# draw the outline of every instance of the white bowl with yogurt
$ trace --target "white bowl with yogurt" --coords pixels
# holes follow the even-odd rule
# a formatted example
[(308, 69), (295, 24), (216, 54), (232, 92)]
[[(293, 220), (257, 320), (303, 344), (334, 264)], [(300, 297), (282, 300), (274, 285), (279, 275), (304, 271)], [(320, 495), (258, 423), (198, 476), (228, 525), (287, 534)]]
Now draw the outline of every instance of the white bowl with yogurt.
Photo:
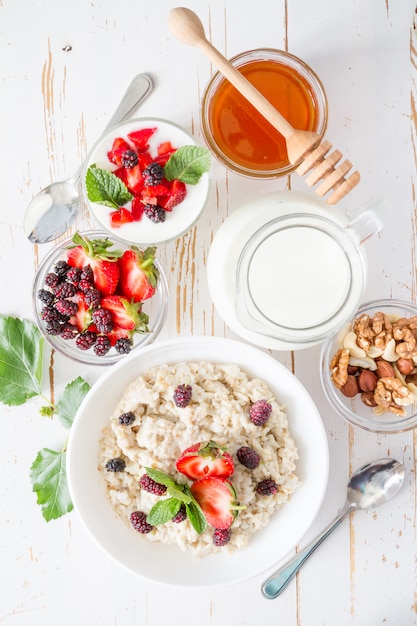
[(302, 193), (283, 191), (259, 196), (240, 207), (225, 221), (216, 234), (210, 250), (207, 267), (209, 288), (216, 309), (234, 332), (248, 341), (265, 348), (280, 350), (295, 350), (315, 345), (336, 333), (352, 316), (360, 305), (366, 282), (367, 264), (363, 241), (381, 228), (381, 223), (370, 209), (352, 221), (334, 207), (330, 208), (319, 200)]
[(139, 246), (160, 245), (179, 238), (191, 229), (201, 216), (208, 200), (210, 185), (210, 177), (209, 172), (203, 173), (197, 184), (186, 184), (186, 196), (184, 200), (167, 213), (165, 221), (161, 223), (154, 223), (144, 215), (140, 220), (123, 224), (119, 227), (113, 228), (110, 224), (109, 214), (115, 209), (98, 203), (90, 201), (86, 190), (85, 175), (90, 166), (94, 165), (98, 168), (113, 172), (119, 167), (109, 161), (107, 154), (111, 149), (115, 138), (120, 137), (127, 139), (129, 133), (143, 129), (154, 127), (156, 130), (149, 140), (149, 152), (154, 156), (157, 152), (158, 146), (165, 142), (171, 142), (175, 148), (197, 145), (191, 135), (175, 123), (159, 118), (139, 118), (113, 128), (95, 144), (90, 153), (87, 161), (83, 179), (83, 187), (84, 197), (91, 213), (100, 226), (110, 233), (114, 237)]

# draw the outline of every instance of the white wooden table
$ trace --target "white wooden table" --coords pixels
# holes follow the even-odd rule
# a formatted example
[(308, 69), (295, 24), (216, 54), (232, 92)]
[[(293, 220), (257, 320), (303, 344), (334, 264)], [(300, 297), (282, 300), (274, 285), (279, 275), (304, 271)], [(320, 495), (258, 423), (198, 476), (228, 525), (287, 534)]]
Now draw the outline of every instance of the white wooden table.
[[(172, 590), (144, 583), (112, 563), (91, 541), (74, 512), (48, 524), (43, 519), (31, 488), (28, 471), (40, 447), (59, 449), (63, 442), (62, 425), (39, 415), (41, 401), (33, 400), (19, 408), (1, 406), (0, 439), (1, 476), (0, 481), (1, 574), (0, 623), (12, 626), (134, 625), (269, 626), (364, 626), (417, 624), (415, 467), (417, 442), (415, 431), (390, 436), (374, 435), (348, 426), (328, 406), (320, 386), (318, 365), (319, 347), (295, 353), (273, 353), (305, 385), (322, 413), (330, 448), (330, 478), (324, 505), (301, 545), (318, 533), (343, 504), (348, 476), (356, 467), (374, 458), (389, 455), (405, 462), (407, 473), (404, 487), (396, 499), (378, 510), (356, 513), (319, 549), (280, 598), (267, 602), (259, 591), (264, 575), (240, 585), (208, 591)], [(24, 211), (33, 194), (48, 183), (72, 174), (102, 131), (134, 74), (147, 71), (156, 77), (157, 89), (141, 108), (140, 115), (167, 117), (185, 127), (202, 143), (199, 119), (200, 98), (213, 69), (200, 53), (177, 42), (168, 32), (167, 17), (174, 0), (147, 2), (135, 0), (71, 0), (1, 0), (0, 5), (0, 202), (0, 313), (32, 319), (31, 277), (50, 244), (35, 247), (26, 240), (22, 227)], [(220, 0), (189, 0), (187, 6), (198, 12), (213, 43), (229, 57), (249, 48), (268, 47), (287, 49), (313, 66), (325, 85), (329, 102), (329, 122), (326, 135), (362, 173), (362, 184), (341, 203), (342, 210), (355, 209), (376, 195), (385, 196), (394, 204), (382, 233), (368, 243), (369, 277), (365, 299), (389, 297), (416, 301), (416, 151), (416, 47), (413, 28), (415, 4), (412, 0), (336, 0), (259, 0), (255, 3)], [(224, 219), (244, 200), (260, 193), (287, 188), (308, 190), (298, 176), (260, 183), (228, 173), (213, 160), (211, 200), (207, 212), (195, 228), (179, 240), (159, 250), (159, 257), (168, 275), (170, 291), (168, 320), (160, 338), (197, 334), (234, 337), (217, 314), (208, 295), (205, 266), (211, 240)], [(46, 350), (45, 391), (56, 395), (78, 373), (93, 384), (102, 372), (102, 368), (80, 367)], [(83, 205), (75, 227), (82, 229), (94, 225)]]

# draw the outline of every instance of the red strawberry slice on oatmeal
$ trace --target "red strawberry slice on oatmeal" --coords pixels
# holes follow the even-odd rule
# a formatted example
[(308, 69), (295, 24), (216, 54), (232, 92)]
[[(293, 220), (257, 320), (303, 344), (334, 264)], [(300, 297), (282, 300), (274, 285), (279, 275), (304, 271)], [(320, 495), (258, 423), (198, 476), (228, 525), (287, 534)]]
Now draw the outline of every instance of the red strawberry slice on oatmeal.
[(208, 524), (216, 529), (226, 529), (230, 527), (237, 516), (238, 512), (242, 508), (236, 500), (237, 496), (233, 485), (229, 480), (213, 476), (209, 476), (195, 481), (190, 488), (193, 496), (200, 506), (206, 518)]
[(208, 476), (214, 476), (222, 478), (226, 478), (232, 475), (234, 471), (234, 462), (232, 456), (223, 448), (219, 446), (213, 441), (207, 442), (200, 442), (193, 445), (184, 450), (178, 458), (176, 464), (177, 470), (192, 480), (196, 480)]

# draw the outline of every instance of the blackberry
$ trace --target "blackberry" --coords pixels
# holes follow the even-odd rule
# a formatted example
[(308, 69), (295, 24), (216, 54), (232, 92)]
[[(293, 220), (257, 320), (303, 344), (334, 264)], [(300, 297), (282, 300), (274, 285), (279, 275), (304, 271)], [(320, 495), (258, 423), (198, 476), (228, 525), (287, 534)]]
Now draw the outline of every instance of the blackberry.
[(91, 283), (93, 283), (94, 279), (94, 274), (93, 270), (89, 264), (88, 266), (86, 266), (81, 269), (80, 280), (86, 280), (90, 282)]
[(256, 488), (256, 492), (260, 495), (273, 495), (277, 493), (279, 489), (277, 484), (276, 483), (273, 479), (269, 478), (270, 479), (265, 479), (259, 482)]
[(66, 279), (71, 283), (77, 285), (80, 280), (81, 276), (81, 268), (75, 267), (70, 267), (66, 275)]
[(156, 205), (150, 204), (144, 204), (144, 213), (152, 222), (157, 223), (161, 223), (165, 221), (166, 215), (166, 211), (161, 207), (157, 203)]
[(192, 389), (191, 385), (179, 384), (175, 390), (173, 395), (173, 399), (176, 406), (180, 408), (184, 408), (188, 406), (190, 402), (192, 394)]
[(173, 517), (171, 521), (175, 523), (180, 523), (184, 521), (187, 517), (187, 515), (186, 508), (184, 504), (181, 504), (181, 506), (177, 514)]
[(158, 496), (166, 494), (167, 487), (157, 482), (153, 479), (147, 474), (143, 474), (139, 480), (139, 484), (142, 489), (147, 492)]
[(44, 304), (48, 306), (52, 305), (55, 299), (54, 295), (51, 291), (43, 289), (40, 289), (37, 294), (38, 299)]
[(110, 472), (121, 472), (125, 470), (126, 465), (125, 461), (121, 458), (113, 458), (108, 461), (105, 466), (106, 470)]
[(146, 521), (147, 516), (146, 513), (140, 511), (136, 511), (130, 514), (130, 521), (134, 529), (142, 534), (146, 534), (152, 531), (154, 527)]
[(97, 328), (100, 333), (108, 333), (112, 331), (114, 326), (111, 314), (109, 310), (105, 309), (96, 309), (92, 314), (92, 319)]
[(65, 282), (60, 284), (59, 284), (55, 290), (54, 289), (54, 294), (57, 299), (71, 298), (72, 297), (76, 294), (76, 288), (73, 283)]
[(126, 168), (131, 169), (135, 167), (138, 163), (138, 157), (136, 153), (132, 150), (126, 150), (122, 153), (121, 158), (121, 165)]
[(61, 277), (65, 277), (70, 267), (68, 263), (64, 260), (59, 260), (54, 266), (54, 271), (57, 275)]
[(229, 543), (231, 536), (231, 527), (224, 529), (215, 529), (213, 533), (213, 542), (216, 546), (221, 547)]
[(154, 186), (160, 184), (162, 180), (164, 173), (163, 167), (158, 163), (154, 162), (149, 165), (143, 170), (143, 178), (145, 186)]
[(61, 321), (61, 317), (59, 312), (55, 307), (51, 306), (46, 306), (42, 308), (40, 315), (41, 319), (47, 323), (55, 321)]
[(85, 294), (88, 291), (93, 288), (93, 283), (89, 280), (85, 278), (80, 278), (79, 282), (78, 283), (78, 290)]
[(116, 341), (115, 346), (115, 350), (120, 354), (128, 354), (131, 350), (132, 345), (132, 341), (130, 339), (126, 338), (120, 338)]
[(258, 453), (251, 448), (246, 446), (241, 446), (237, 451), (237, 457), (240, 463), (244, 466), (249, 469), (255, 469), (259, 465), (260, 461), (260, 457)]
[(76, 338), (76, 345), (79, 349), (83, 350), (87, 350), (91, 348), (94, 344), (96, 342), (97, 336), (93, 331), (85, 330), (79, 334)]
[(78, 307), (77, 303), (71, 300), (63, 299), (59, 299), (55, 304), (56, 309), (61, 315), (69, 317), (76, 314)]
[(45, 328), (48, 335), (53, 336), (59, 336), (61, 333), (62, 327), (61, 329), (61, 324), (59, 320), (52, 320), (46, 324), (46, 328)]
[(94, 287), (92, 287), (86, 291), (84, 295), (85, 297), (85, 302), (88, 307), (90, 307), (97, 308), (100, 304), (102, 297), (102, 295), (100, 291)]
[(252, 422), (256, 425), (261, 425), (265, 424), (271, 414), (272, 408), (271, 404), (264, 399), (255, 402), (252, 406), (250, 410), (250, 418)]
[(68, 322), (62, 325), (60, 335), (62, 339), (66, 340), (70, 340), (75, 338), (78, 334), (78, 329), (72, 324)]
[(128, 426), (135, 422), (135, 414), (131, 411), (129, 411), (119, 415), (118, 419), (119, 423), (120, 424)]
[(101, 357), (108, 353), (111, 348), (111, 342), (109, 338), (105, 335), (99, 335), (94, 345), (93, 349), (96, 355)]
[(52, 289), (56, 288), (61, 281), (60, 277), (55, 273), (53, 272), (49, 272), (45, 277), (45, 284)]

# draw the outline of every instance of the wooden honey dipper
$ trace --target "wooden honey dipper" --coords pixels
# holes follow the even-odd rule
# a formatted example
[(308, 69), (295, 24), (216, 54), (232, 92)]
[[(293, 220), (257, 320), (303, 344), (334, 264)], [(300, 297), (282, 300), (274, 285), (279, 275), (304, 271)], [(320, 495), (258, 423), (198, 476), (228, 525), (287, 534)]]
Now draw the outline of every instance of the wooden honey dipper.
[(337, 166), (343, 155), (339, 150), (334, 150), (330, 155), (326, 156), (332, 146), (328, 140), (320, 143), (321, 139), (317, 133), (295, 129), (263, 95), (206, 39), (203, 25), (197, 15), (190, 9), (183, 7), (178, 7), (171, 10), (168, 20), (170, 29), (177, 39), (186, 44), (194, 46), (202, 50), (222, 74), (257, 110), (274, 128), (283, 135), (286, 141), (288, 157), (291, 164), (299, 164), (296, 170), (298, 174), (303, 175), (313, 169), (305, 181), (310, 187), (322, 181), (315, 191), (321, 197), (333, 190), (332, 194), (325, 200), (329, 204), (335, 204), (360, 182), (360, 175), (357, 170), (346, 179), (346, 175), (352, 168), (350, 161), (346, 160)]

